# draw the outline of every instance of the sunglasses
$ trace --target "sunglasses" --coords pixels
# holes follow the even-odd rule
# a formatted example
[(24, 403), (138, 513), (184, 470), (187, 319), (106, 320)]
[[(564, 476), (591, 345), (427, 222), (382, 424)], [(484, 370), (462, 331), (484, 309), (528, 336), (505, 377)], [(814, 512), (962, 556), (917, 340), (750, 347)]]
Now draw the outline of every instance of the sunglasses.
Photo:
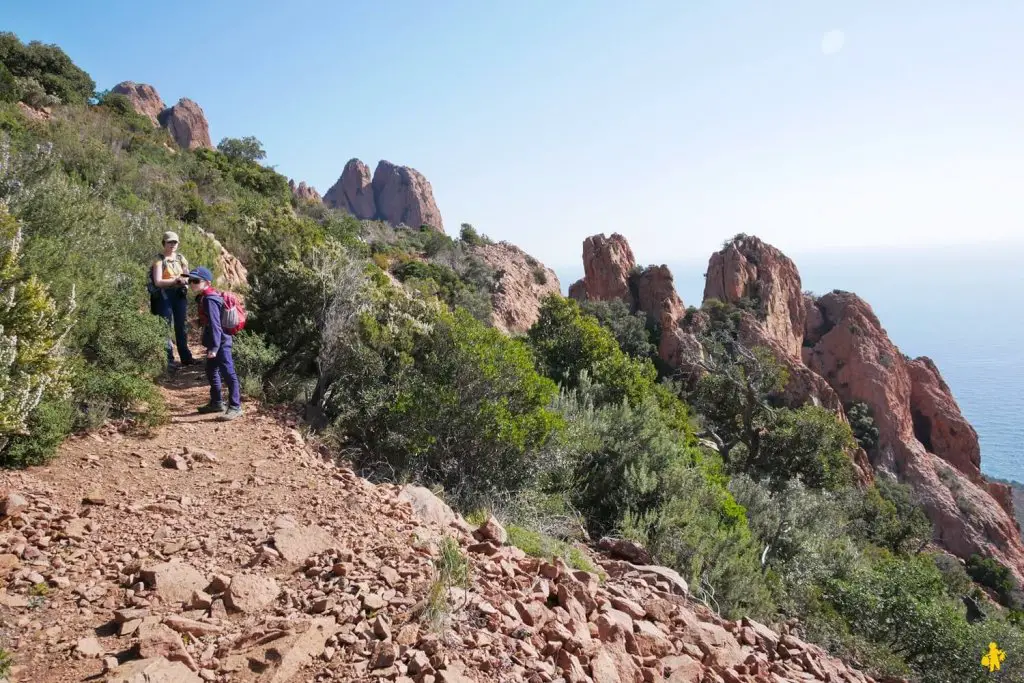
[(190, 277), (189, 279), (188, 277), (188, 283), (191, 284), (198, 284), (202, 282), (203, 281), (199, 278)]
[(179, 244), (178, 241), (171, 240), (164, 243), (165, 244), (175, 245)]

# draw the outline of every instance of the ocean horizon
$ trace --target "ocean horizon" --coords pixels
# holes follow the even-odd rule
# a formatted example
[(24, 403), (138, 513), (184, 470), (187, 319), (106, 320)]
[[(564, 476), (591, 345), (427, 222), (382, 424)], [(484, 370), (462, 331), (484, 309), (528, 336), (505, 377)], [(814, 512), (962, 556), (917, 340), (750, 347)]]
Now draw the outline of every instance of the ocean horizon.
[[(1024, 483), (1024, 303), (1024, 244), (907, 249), (881, 248), (790, 255), (801, 273), (802, 288), (821, 294), (837, 289), (854, 292), (870, 304), (887, 333), (902, 352), (912, 357), (928, 356), (936, 363), (965, 416), (978, 432), (981, 449), (981, 469), (987, 476)], [(673, 273), (676, 289), (686, 305), (701, 304), (707, 260), (695, 261), (665, 261)], [(584, 273), (581, 264), (555, 268), (563, 292)]]

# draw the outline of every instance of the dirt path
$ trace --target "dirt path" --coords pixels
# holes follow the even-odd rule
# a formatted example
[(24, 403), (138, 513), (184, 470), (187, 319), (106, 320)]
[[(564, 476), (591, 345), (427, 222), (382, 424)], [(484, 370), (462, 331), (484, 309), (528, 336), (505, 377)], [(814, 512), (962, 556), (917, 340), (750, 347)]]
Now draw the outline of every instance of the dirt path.
[[(209, 397), (201, 370), (187, 368), (163, 386), (173, 420), (149, 437), (125, 436), (112, 428), (68, 440), (50, 466), (0, 474), (0, 634), (0, 644), (13, 658), (12, 680), (51, 683), (110, 681), (120, 683), (286, 683), (302, 681), (394, 681), (398, 683), (537, 682), (601, 683), (698, 682), (870, 681), (791, 635), (779, 635), (755, 622), (728, 622), (688, 601), (684, 582), (671, 571), (599, 558), (608, 579), (567, 567), (561, 560), (542, 561), (504, 544), (504, 530), (491, 522), (475, 532), (426, 490), (373, 485), (311, 452), (287, 414), (247, 403), (245, 417), (226, 424), (194, 412)], [(466, 589), (452, 589), (442, 604), (450, 614), (437, 623), (423, 620), (442, 533), (458, 540), (470, 574)]]

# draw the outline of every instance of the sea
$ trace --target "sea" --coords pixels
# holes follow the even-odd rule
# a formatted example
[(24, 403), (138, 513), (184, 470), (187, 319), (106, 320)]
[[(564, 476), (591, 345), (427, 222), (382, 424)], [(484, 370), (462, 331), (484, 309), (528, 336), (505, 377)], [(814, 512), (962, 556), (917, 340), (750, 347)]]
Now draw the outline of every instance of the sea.
[[(1024, 245), (987, 245), (963, 247), (893, 248), (822, 253), (790, 253), (801, 274), (803, 289), (823, 294), (835, 289), (855, 292), (870, 304), (892, 340), (904, 353), (912, 357), (929, 356), (936, 363), (964, 414), (980, 435), (983, 474), (996, 478), (1024, 483)], [(707, 260), (666, 262), (673, 272), (676, 288), (686, 305), (699, 305), (702, 298)], [(571, 283), (582, 277), (582, 264), (556, 269), (564, 294)]]

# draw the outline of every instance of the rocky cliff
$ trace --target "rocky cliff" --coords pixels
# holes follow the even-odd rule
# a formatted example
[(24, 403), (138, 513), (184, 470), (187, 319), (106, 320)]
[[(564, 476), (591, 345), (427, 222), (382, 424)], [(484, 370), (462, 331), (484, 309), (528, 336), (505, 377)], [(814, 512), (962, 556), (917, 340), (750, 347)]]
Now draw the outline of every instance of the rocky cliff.
[(154, 126), (159, 125), (158, 120), (159, 114), (167, 108), (153, 86), (146, 84), (140, 84), (129, 80), (118, 84), (111, 89), (112, 93), (125, 95), (136, 111), (141, 114), (148, 117), (153, 122)]
[(547, 295), (560, 292), (560, 283), (555, 273), (517, 247), (506, 242), (482, 245), (473, 248), (473, 252), (496, 272), (496, 288), (492, 296), (493, 324), (497, 329), (510, 334), (523, 334), (537, 321), (542, 301)]
[(350, 159), (338, 181), (324, 194), (324, 202), (331, 207), (345, 210), (361, 220), (376, 219), (385, 221), (393, 225), (405, 225), (411, 228), (427, 225), (436, 230), (444, 232), (442, 219), (434, 199), (431, 185), (420, 172), (410, 167), (397, 165), (385, 160), (379, 162), (371, 177), (369, 166), (357, 159)]
[(153, 86), (129, 81), (123, 81), (110, 90), (114, 93), (125, 95), (136, 111), (150, 119), (153, 123), (166, 129), (178, 145), (186, 149), (213, 148), (209, 133), (209, 126), (202, 108), (191, 99), (183, 98), (170, 108), (166, 107), (161, 97)]
[(202, 108), (195, 102), (187, 98), (182, 98), (173, 106), (161, 112), (158, 117), (159, 124), (166, 128), (178, 145), (186, 149), (213, 148), (209, 133), (209, 126)]
[[(818, 299), (803, 293), (797, 266), (779, 250), (755, 237), (739, 235), (710, 258), (706, 276), (705, 303), (713, 299), (736, 305), (741, 312), (740, 339), (749, 345), (769, 347), (791, 375), (782, 398), (794, 407), (810, 401), (828, 408), (845, 420), (844, 406), (860, 401), (867, 405), (880, 432), (879, 442), (869, 455), (860, 449), (854, 459), (863, 485), (869, 482), (874, 471), (888, 471), (913, 487), (934, 524), (936, 541), (963, 559), (975, 553), (994, 556), (1024, 579), (1024, 545), (1013, 513), (1012, 490), (1005, 484), (987, 481), (980, 472), (980, 449), (976, 432), (966, 420), (934, 363), (928, 358), (907, 359), (891, 341), (868, 304), (851, 293), (834, 292)], [(583, 246), (585, 277), (570, 288), (570, 296), (582, 300), (623, 300), (657, 320), (663, 329), (659, 356), (673, 367), (694, 367), (686, 360), (701, 352), (694, 335), (701, 323), (699, 314), (688, 326), (682, 323), (683, 307), (665, 265), (639, 269), (626, 239), (616, 234), (588, 237)]]
[(289, 187), (294, 197), (301, 201), (319, 203), (323, 200), (316, 189), (302, 181), (296, 184), (294, 180), (289, 180)]

